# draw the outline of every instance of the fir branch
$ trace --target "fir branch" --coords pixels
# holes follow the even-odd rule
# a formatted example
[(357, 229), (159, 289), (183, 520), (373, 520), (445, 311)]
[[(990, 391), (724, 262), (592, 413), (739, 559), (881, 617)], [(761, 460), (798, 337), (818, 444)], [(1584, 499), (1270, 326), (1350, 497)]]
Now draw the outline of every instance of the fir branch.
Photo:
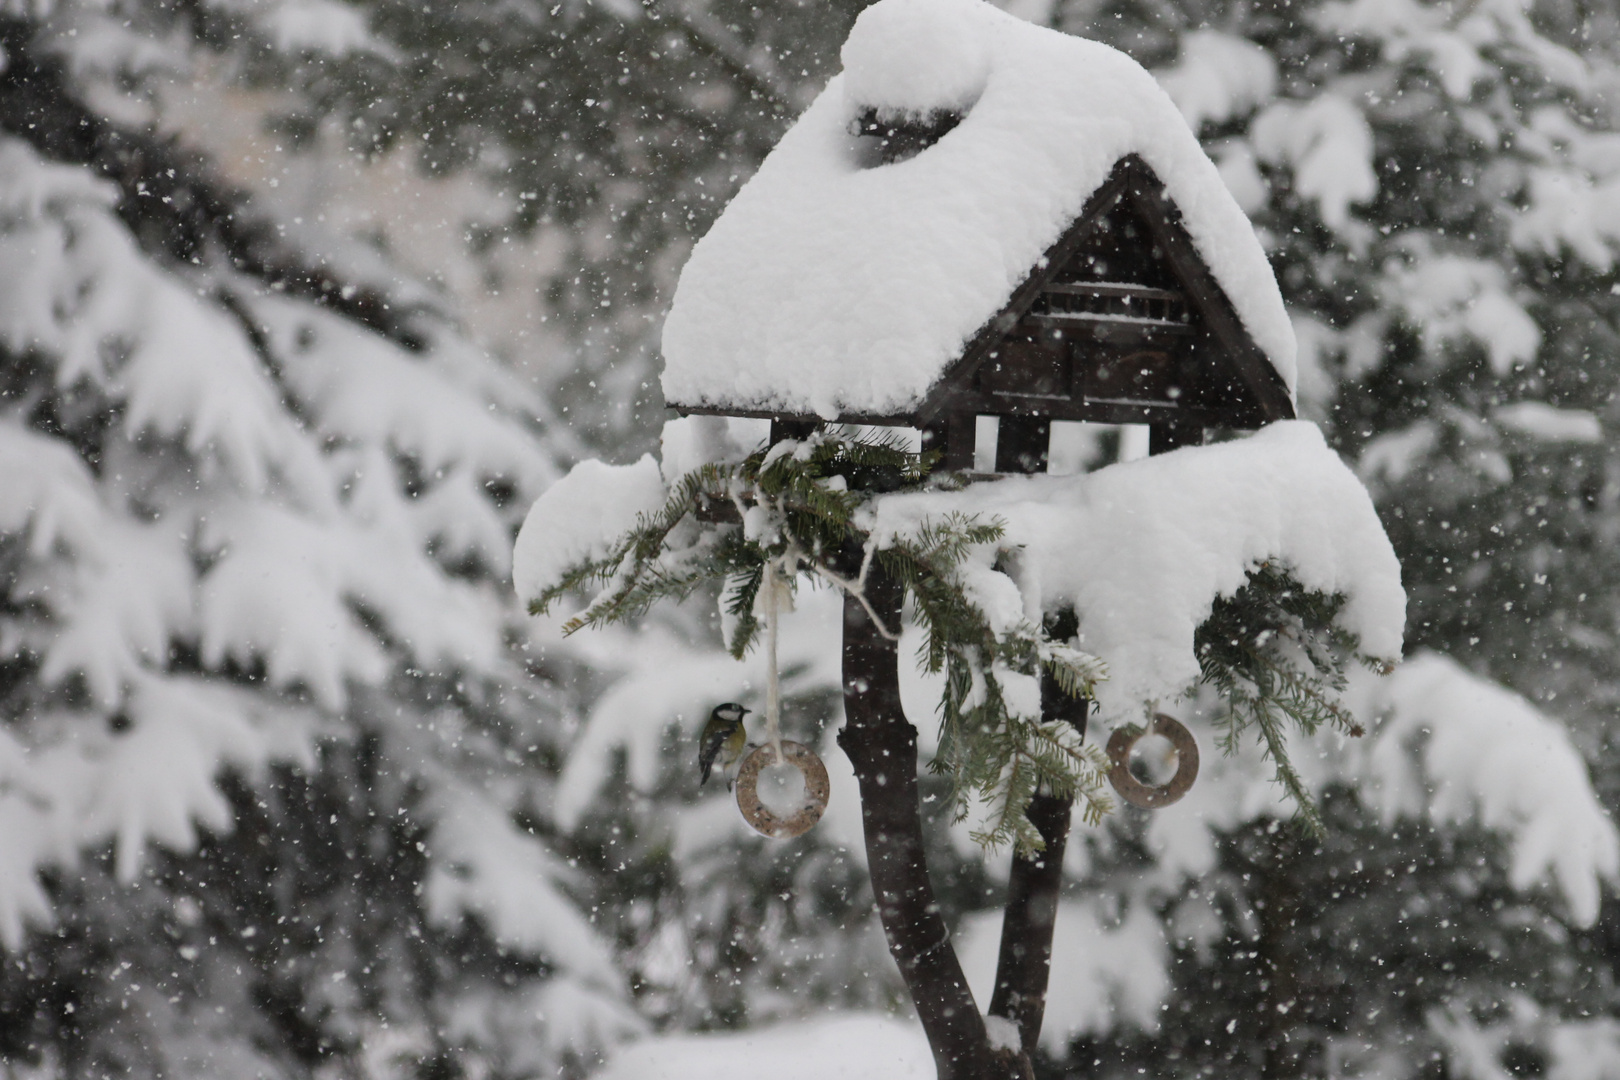
[(1306, 590), (1286, 569), (1267, 562), (1249, 572), (1247, 583), (1231, 597), (1218, 599), (1194, 640), (1204, 681), (1219, 691), (1228, 703), (1220, 744), (1225, 753), (1235, 752), (1244, 733), (1253, 728), (1280, 784), (1296, 805), (1296, 822), (1309, 835), (1320, 837), (1325, 829), (1318, 808), (1288, 754), (1286, 729), (1290, 723), (1309, 736), (1328, 724), (1354, 736), (1363, 729), (1337, 699), (1346, 685), (1346, 662), (1351, 658), (1376, 666), (1378, 661), (1360, 655), (1358, 640), (1336, 622), (1346, 600), (1343, 595)]

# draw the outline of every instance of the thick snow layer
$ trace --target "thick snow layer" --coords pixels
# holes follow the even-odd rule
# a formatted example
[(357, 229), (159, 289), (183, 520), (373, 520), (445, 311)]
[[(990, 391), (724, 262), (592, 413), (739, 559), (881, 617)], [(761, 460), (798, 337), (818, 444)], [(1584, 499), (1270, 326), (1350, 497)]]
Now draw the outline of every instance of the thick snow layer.
[(1413, 240), (1410, 264), (1404, 265), (1392, 260), (1386, 268), (1382, 297), (1389, 306), (1400, 311), (1421, 336), (1427, 353), (1440, 356), (1447, 345), (1467, 338), (1484, 348), (1494, 374), (1505, 377), (1515, 366), (1533, 361), (1542, 343), (1542, 331), (1517, 298), (1499, 263), (1424, 250), (1429, 246)]
[(1211, 30), (1198, 30), (1183, 35), (1178, 62), (1171, 69), (1157, 73), (1157, 78), (1195, 132), (1206, 122), (1218, 124), (1246, 115), (1273, 98), (1277, 82), (1276, 62), (1268, 51), (1248, 39)]
[(671, 419), (664, 424), (661, 435), (661, 471), (667, 485), (674, 486), (686, 474), (708, 464), (738, 463), (765, 443), (769, 434), (769, 421), (761, 419), (696, 415)]
[(1491, 416), (1497, 425), (1538, 442), (1582, 444), (1597, 444), (1603, 442), (1603, 429), (1599, 418), (1589, 411), (1574, 409), (1562, 409), (1541, 402), (1526, 401), (1498, 407), (1492, 410)]
[(924, 1080), (935, 1075), (934, 1063), (923, 1034), (916, 1025), (872, 1014), (850, 1014), (831, 1018), (725, 1034), (676, 1035), (651, 1038), (617, 1051), (592, 1080), (761, 1080)]
[(454, 927), (465, 913), (480, 915), (491, 933), (501, 943), (529, 953), (543, 956), (575, 976), (608, 988), (617, 984), (611, 949), (557, 884), (574, 876), (535, 836), (518, 831), (505, 811), (473, 791), (445, 784), (434, 798), (436, 819), (427, 844), (432, 867), (424, 884), (423, 896), (429, 918), (438, 924)]
[[(793, 126), (695, 249), (683, 272), (663, 332), (665, 398), (675, 403), (818, 413), (900, 414), (915, 405), (1060, 236), (1121, 158), (1138, 153), (1164, 181), (1200, 253), (1286, 385), (1294, 384), (1294, 336), (1270, 268), (1248, 221), (1168, 95), (1135, 61), (1102, 44), (1033, 26), (978, 0), (882, 0), (861, 14), (843, 50), (844, 69)], [(911, 160), (863, 169), (849, 123), (866, 107), (893, 114), (968, 108), (961, 124)]]
[(889, 496), (879, 501), (869, 523), (880, 545), (954, 511), (1002, 519), (1007, 526), (1002, 548), (1019, 548), (1016, 589), (1008, 576), (990, 571), (996, 551), (980, 551), (964, 568), (965, 579), (994, 625), (1072, 604), (1080, 617), (1081, 647), (1108, 662), (1109, 678), (1097, 686), (1097, 700), (1104, 718), (1139, 717), (1144, 702), (1173, 700), (1200, 678), (1193, 636), (1218, 596), (1230, 595), (1244, 584), (1247, 571), (1268, 560), (1285, 564), (1307, 588), (1346, 595), (1341, 624), (1359, 637), (1366, 654), (1394, 659), (1400, 655), (1405, 606), (1398, 563), (1363, 486), (1307, 421), (1275, 423), (1246, 440), (1191, 448), (1078, 476), (1013, 477), (970, 486), (962, 491)]
[[(50, 926), (52, 906), (36, 875), (41, 864), (71, 865), (82, 848), (114, 842), (116, 875), (125, 884), (137, 879), (146, 847), (154, 841), (176, 851), (190, 851), (197, 840), (196, 823), (224, 832), (232, 826), (231, 809), (215, 780), (222, 769), (233, 768), (254, 777), (270, 762), (311, 763), (312, 719), (294, 709), (269, 706), (250, 693), (184, 676), (146, 674), (131, 681), (122, 708), (130, 723), (127, 731), (115, 733), (99, 722), (43, 747), (28, 747), (9, 729), (0, 735), (0, 843), (0, 944), (15, 950), (23, 942), (26, 926)], [(60, 729), (80, 718), (60, 711), (52, 718)]]
[(1351, 204), (1368, 204), (1378, 193), (1378, 178), (1373, 166), (1374, 143), (1372, 130), (1360, 109), (1349, 100), (1327, 92), (1304, 104), (1284, 100), (1270, 106), (1255, 119), (1251, 128), (1254, 147), (1262, 161), (1287, 164), (1293, 169), (1295, 191), (1317, 202), (1324, 222), (1341, 233), (1349, 230)]
[[(1555, 890), (1567, 904), (1572, 921), (1587, 926), (1596, 916), (1603, 884), (1620, 879), (1620, 836), (1593, 788), (1588, 769), (1563, 726), (1522, 697), (1440, 655), (1422, 651), (1384, 677), (1362, 669), (1351, 670), (1344, 703), (1369, 729), (1363, 739), (1330, 733), (1294, 746), (1293, 760), (1309, 787), (1320, 795), (1333, 783), (1354, 788), (1390, 823), (1400, 819), (1481, 825), (1501, 837), (1509, 857), (1510, 885), (1523, 892)], [(1182, 802), (1152, 814), (1144, 840), (1163, 876), (1161, 886), (1180, 893), (1185, 878), (1200, 878), (1215, 869), (1219, 837), (1249, 821), (1292, 814), (1257, 746), (1246, 743), (1236, 755), (1205, 753), (1197, 783)], [(1177, 922), (1193, 917), (1208, 898), (1185, 904)], [(1180, 714), (1198, 728), (1201, 710), (1190, 707)], [(1201, 705), (1219, 708), (1212, 696)]]
[(1598, 914), (1602, 882), (1620, 881), (1620, 836), (1592, 789), (1586, 766), (1563, 728), (1515, 693), (1473, 675), (1448, 658), (1427, 652), (1404, 663), (1389, 678), (1367, 685), (1360, 712), (1384, 714), (1376, 739), (1364, 749), (1363, 783), (1387, 818), (1429, 816), (1442, 823), (1476, 823), (1507, 836), (1512, 857), (1510, 880), (1516, 889), (1525, 890), (1551, 879), (1567, 899), (1575, 922), (1589, 926)]
[(612, 466), (593, 459), (578, 463), (569, 474), (548, 488), (532, 506), (517, 537), (513, 553), (513, 580), (518, 596), (528, 603), (559, 582), (567, 570), (585, 559), (605, 557), (609, 543), (633, 527), (640, 515), (652, 513), (664, 504), (666, 493), (657, 461), (649, 454), (629, 466)]

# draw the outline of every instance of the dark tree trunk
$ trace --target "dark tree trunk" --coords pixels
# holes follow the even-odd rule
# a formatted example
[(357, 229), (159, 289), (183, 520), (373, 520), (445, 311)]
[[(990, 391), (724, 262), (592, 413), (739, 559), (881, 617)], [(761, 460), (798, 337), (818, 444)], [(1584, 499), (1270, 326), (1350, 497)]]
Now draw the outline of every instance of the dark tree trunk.
[[(1033, 1053), (1041, 1030), (1049, 979), (1054, 929), (1062, 878), (1062, 862), (1071, 821), (1072, 800), (1037, 792), (1028, 808), (1028, 815), (1046, 843), (1044, 849), (1029, 859), (1015, 854), (1011, 865), (998, 959), (996, 985), (988, 1013), (1016, 1023), (1025, 1055)], [(1066, 719), (1084, 734), (1089, 703), (1067, 697), (1049, 673), (1042, 673), (1042, 710), (1046, 719)]]
[(1045, 849), (1029, 858), (1015, 854), (1010, 871), (997, 966), (996, 983), (988, 1014), (1006, 1019), (1018, 1026), (1021, 1045), (1026, 1055), (1034, 1051), (1041, 1029), (1049, 979), (1053, 937), (1062, 873), (1062, 861), (1069, 829), (1072, 801), (1037, 792), (1030, 804), (1027, 815), (1045, 840)]
[(1303, 1007), (1299, 967), (1299, 936), (1297, 928), (1302, 902), (1300, 879), (1294, 864), (1298, 861), (1300, 842), (1284, 828), (1263, 839), (1255, 904), (1260, 926), (1255, 952), (1262, 967), (1262, 1007), (1259, 1012), (1259, 1038), (1265, 1052), (1261, 1080), (1290, 1080), (1319, 1074), (1319, 1046), (1300, 1022), (1308, 1010)]
[[(900, 703), (896, 644), (879, 631), (858, 600), (845, 598), (843, 672), (846, 724), (837, 738), (853, 765), (861, 794), (866, 851), (875, 898), (889, 948), (906, 983), (931, 1048), (940, 1080), (997, 1080), (1025, 1075), (1020, 1065), (992, 1052), (983, 1019), (965, 980), (927, 874), (918, 793), (916, 729), (905, 719)], [(892, 633), (899, 629), (903, 591), (902, 585), (873, 566), (865, 587), (867, 601)]]

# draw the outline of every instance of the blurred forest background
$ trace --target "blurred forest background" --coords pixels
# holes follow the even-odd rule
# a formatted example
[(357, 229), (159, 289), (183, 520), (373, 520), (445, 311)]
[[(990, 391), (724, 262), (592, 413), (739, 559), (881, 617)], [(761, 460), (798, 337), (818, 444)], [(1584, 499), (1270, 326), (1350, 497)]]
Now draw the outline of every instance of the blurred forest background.
[[(658, 613), (643, 630), (569, 638), (519, 613), (507, 579), (513, 530), (534, 497), (581, 456), (627, 461), (658, 445), (658, 321), (687, 251), (831, 73), (859, 2), (831, 0), (0, 0), (0, 1072), (15, 1077), (579, 1078), (628, 1044), (903, 1007), (871, 905), (848, 769), (828, 738), (838, 724), (837, 604), (808, 596), (785, 630), (789, 731), (824, 746), (840, 794), (822, 827), (792, 845), (752, 837), (718, 795), (700, 801), (689, 739), (713, 702), (759, 693), (758, 666), (725, 657), (708, 603)], [(1351, 688), (1370, 736), (1301, 753), (1331, 824), (1323, 843), (1300, 838), (1260, 762), (1214, 759), (1188, 802), (1153, 816), (1129, 811), (1071, 844), (1041, 1063), (1045, 1075), (1599, 1080), (1620, 1076), (1620, 846), (1606, 812), (1620, 797), (1620, 275), (1620, 9), (1610, 0), (1012, 0), (1016, 15), (1118, 45), (1160, 76), (1255, 223), (1275, 265), (1302, 344), (1300, 404), (1372, 489), (1410, 589), (1409, 660), (1390, 680)], [(974, 978), (993, 964), (1005, 862), (933, 820), (933, 868)], [(1123, 440), (1069, 433), (1068, 468), (1102, 464)], [(928, 687), (913, 685), (909, 710), (928, 735)]]

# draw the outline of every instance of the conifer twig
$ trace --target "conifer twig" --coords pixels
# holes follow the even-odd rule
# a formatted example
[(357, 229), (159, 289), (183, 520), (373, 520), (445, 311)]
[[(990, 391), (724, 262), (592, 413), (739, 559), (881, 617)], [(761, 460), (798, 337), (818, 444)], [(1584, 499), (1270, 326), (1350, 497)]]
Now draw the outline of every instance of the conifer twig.
[[(886, 640), (897, 643), (900, 639), (900, 633), (890, 631), (873, 608), (866, 596), (860, 581), (852, 581), (839, 575), (818, 561), (811, 564), (814, 570), (860, 603), (878, 631)], [(863, 563), (860, 579), (864, 579), (869, 560)]]

